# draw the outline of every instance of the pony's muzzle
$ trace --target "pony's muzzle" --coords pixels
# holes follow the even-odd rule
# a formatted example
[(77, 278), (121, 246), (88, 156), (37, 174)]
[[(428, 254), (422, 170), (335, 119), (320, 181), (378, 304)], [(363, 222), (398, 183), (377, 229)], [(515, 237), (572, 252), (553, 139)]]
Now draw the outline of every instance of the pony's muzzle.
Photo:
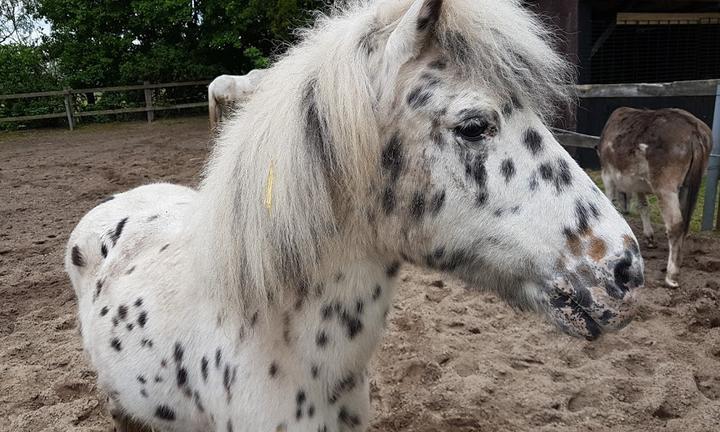
[(595, 339), (605, 332), (620, 330), (630, 323), (635, 315), (637, 300), (637, 292), (644, 284), (644, 269), (643, 260), (634, 244), (598, 261), (587, 259), (581, 259), (575, 265), (561, 272), (553, 284), (553, 290), (549, 294), (550, 315), (559, 327), (567, 333), (591, 340)]

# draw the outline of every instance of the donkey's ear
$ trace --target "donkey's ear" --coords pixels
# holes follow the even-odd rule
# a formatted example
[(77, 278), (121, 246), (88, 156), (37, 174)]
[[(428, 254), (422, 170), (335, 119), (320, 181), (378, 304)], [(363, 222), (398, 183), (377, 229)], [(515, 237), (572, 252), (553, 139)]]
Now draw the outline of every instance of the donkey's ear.
[(415, 0), (411, 6), (401, 19), (397, 27), (390, 35), (385, 50), (385, 56), (403, 64), (418, 54), (422, 48), (427, 39), (427, 35), (432, 31), (439, 18), (442, 6), (443, 0)]

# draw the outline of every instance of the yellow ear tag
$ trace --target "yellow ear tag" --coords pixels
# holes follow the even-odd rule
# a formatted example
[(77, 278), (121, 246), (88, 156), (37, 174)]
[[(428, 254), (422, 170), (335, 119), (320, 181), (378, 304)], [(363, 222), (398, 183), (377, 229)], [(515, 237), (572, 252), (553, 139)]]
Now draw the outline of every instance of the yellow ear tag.
[(267, 178), (266, 183), (265, 195), (264, 204), (265, 208), (270, 212), (272, 207), (273, 189), (274, 177), (274, 163), (275, 162), (271, 161)]

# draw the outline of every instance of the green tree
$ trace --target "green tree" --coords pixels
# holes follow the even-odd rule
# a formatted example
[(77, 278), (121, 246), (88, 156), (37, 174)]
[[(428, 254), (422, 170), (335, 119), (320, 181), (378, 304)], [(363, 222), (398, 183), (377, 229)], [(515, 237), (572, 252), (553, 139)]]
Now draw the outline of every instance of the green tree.
[(140, 81), (169, 81), (207, 79), (222, 73), (238, 74), (267, 64), (268, 58), (293, 40), (292, 28), (309, 23), (312, 10), (325, 7), (323, 0), (136, 0), (126, 1), (102, 0), (37, 0), (37, 16), (48, 20), (52, 25), (52, 34), (45, 40), (50, 56), (56, 60), (61, 79), (68, 85), (78, 87), (133, 83)]

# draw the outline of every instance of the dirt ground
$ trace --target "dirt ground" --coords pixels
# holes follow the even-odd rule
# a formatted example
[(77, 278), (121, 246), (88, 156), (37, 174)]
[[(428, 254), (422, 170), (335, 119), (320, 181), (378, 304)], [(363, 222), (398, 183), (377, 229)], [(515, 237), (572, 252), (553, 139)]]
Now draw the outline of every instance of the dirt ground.
[[(492, 296), (467, 292), (459, 281), (405, 265), (388, 332), (372, 366), (373, 431), (660, 431), (707, 432), (720, 430), (720, 239), (694, 235), (688, 242), (681, 289), (669, 290), (661, 285), (667, 248), (644, 252), (648, 280), (636, 322), (622, 332), (591, 343), (561, 335), (538, 317), (515, 313)], [(83, 356), (75, 320), (74, 295), (62, 268), (64, 245), (74, 224), (104, 196), (155, 180), (195, 185), (208, 149), (207, 122), (200, 117), (147, 124), (129, 123), (87, 127), (72, 132), (57, 130), (0, 135), (0, 431), (108, 431), (110, 426), (101, 397), (96, 392), (94, 373)]]

